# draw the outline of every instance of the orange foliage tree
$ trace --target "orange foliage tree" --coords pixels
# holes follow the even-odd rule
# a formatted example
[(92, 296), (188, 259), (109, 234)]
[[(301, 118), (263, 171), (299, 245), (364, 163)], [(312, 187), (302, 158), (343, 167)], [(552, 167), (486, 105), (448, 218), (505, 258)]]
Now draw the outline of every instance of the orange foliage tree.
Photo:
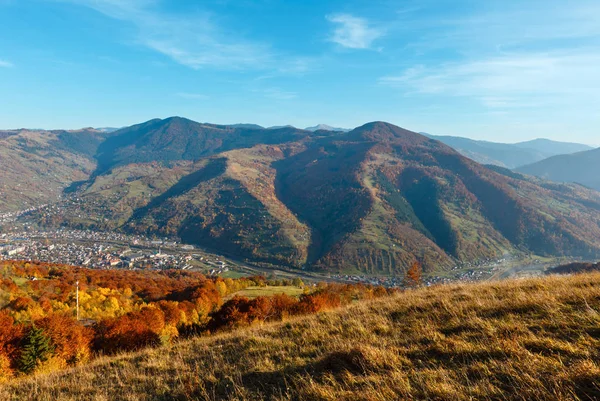
[(86, 360), (90, 357), (90, 347), (93, 336), (93, 331), (89, 328), (85, 327), (74, 320), (72, 317), (60, 314), (51, 314), (36, 321), (36, 326), (43, 329), (45, 334), (50, 337), (54, 350), (54, 355), (62, 359), (69, 365), (73, 365)]
[(405, 275), (404, 282), (404, 286), (408, 288), (414, 288), (420, 286), (422, 283), (422, 269), (421, 264), (417, 261), (415, 261), (408, 270)]

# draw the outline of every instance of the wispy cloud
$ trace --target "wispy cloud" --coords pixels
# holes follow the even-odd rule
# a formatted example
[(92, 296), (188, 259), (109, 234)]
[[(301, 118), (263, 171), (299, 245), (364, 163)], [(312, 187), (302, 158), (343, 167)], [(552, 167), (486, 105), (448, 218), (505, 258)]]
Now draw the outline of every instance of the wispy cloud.
[(369, 49), (374, 41), (384, 35), (383, 30), (371, 27), (366, 19), (357, 17), (347, 14), (336, 14), (326, 16), (327, 20), (336, 25), (329, 40), (345, 48), (358, 49)]
[(5, 68), (10, 68), (14, 67), (14, 64), (8, 61), (0, 59), (0, 67)]
[(226, 30), (214, 23), (211, 13), (196, 13), (192, 15), (170, 15), (158, 10), (160, 0), (62, 0), (91, 8), (112, 18), (121, 20), (133, 24), (137, 29), (136, 42), (146, 47), (161, 53), (179, 63), (194, 69), (199, 69), (205, 67), (214, 67), (230, 69), (267, 69), (274, 61), (274, 53), (268, 44), (246, 39)]
[[(395, 74), (390, 74), (379, 79), (381, 84), (397, 88), (408, 96), (430, 96), (438, 100), (447, 97), (459, 97), (475, 100), (487, 109), (516, 111), (520, 109), (536, 107), (540, 110), (555, 106), (584, 107), (600, 101), (600, 71), (597, 67), (600, 62), (600, 3), (583, 0), (575, 5), (549, 0), (549, 3), (534, 1), (515, 7), (504, 2), (491, 11), (481, 9), (471, 15), (459, 18), (436, 21), (437, 30), (433, 30), (427, 19), (414, 22), (428, 27), (428, 34), (412, 44), (418, 55), (419, 63), (407, 67)], [(449, 52), (454, 61), (447, 61)]]
[(571, 99), (595, 97), (600, 90), (600, 74), (597, 68), (600, 62), (600, 55), (583, 50), (576, 53), (534, 54), (517, 54), (456, 63), (449, 63), (433, 67), (421, 66), (408, 68), (400, 74), (381, 78), (379, 83), (403, 89), (407, 94), (468, 97), (478, 99), (487, 108), (501, 108), (520, 107), (528, 105), (532, 106), (542, 102), (547, 103), (553, 100), (560, 101)]
[(209, 98), (207, 95), (202, 94), (198, 93), (180, 92), (175, 94), (177, 95), (176, 96), (181, 98), (193, 100), (205, 100)]

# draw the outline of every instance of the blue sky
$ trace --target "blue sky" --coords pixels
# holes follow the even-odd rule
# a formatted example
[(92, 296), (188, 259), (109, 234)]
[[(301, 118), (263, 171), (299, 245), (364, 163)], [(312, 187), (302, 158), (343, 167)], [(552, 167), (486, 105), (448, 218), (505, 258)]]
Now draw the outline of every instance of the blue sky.
[(412, 130), (507, 142), (543, 137), (600, 145), (600, 0), (485, 0), (356, 1), (228, 0), (182, 1), (152, 0), (0, 0), (0, 127), (76, 128), (86, 126), (125, 126), (153, 118), (178, 115), (204, 122), (225, 123), (250, 122), (268, 126), (286, 124), (303, 127), (320, 123), (352, 128), (369, 121), (384, 120)]

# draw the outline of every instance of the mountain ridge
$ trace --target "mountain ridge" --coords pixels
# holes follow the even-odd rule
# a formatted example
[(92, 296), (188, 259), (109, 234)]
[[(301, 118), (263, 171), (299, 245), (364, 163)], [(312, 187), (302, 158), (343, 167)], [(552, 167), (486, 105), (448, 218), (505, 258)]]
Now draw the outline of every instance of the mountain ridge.
[(567, 155), (559, 155), (531, 164), (515, 169), (519, 172), (558, 182), (573, 182), (581, 184), (600, 191), (600, 177), (597, 172), (600, 171), (600, 148)]
[(427, 136), (442, 141), (457, 150), (463, 155), (483, 164), (492, 164), (509, 168), (516, 168), (543, 160), (547, 158), (561, 154), (577, 152), (594, 149), (587, 145), (565, 142), (559, 142), (541, 138), (528, 141), (511, 144), (469, 139), (463, 137), (434, 135), (422, 133)]
[(153, 120), (120, 130), (99, 146), (98, 169), (77, 195), (84, 201), (84, 210), (74, 210), (72, 215), (88, 217), (69, 221), (68, 212), (58, 224), (75, 224), (97, 229), (114, 229), (179, 237), (185, 241), (223, 251), (251, 261), (336, 272), (357, 272), (369, 274), (400, 274), (417, 259), (427, 270), (445, 269), (463, 262), (501, 257), (507, 253), (531, 252), (546, 255), (568, 255), (593, 256), (600, 253), (600, 209), (600, 194), (575, 185), (555, 185), (500, 170), (491, 170), (465, 157), (441, 142), (385, 122), (372, 122), (345, 133), (318, 130), (314, 132), (289, 128), (256, 130), (196, 122), (176, 117), (163, 120)]

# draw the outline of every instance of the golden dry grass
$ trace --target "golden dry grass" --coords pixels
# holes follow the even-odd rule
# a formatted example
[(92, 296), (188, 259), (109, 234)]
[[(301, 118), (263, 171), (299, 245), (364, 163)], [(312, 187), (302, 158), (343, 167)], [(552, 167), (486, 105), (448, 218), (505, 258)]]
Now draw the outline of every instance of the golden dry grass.
[(92, 364), (68, 371), (26, 378), (0, 388), (0, 400), (303, 400), (513, 400), (600, 400), (600, 273), (569, 277), (556, 277), (480, 284), (441, 286), (411, 291), (386, 299), (360, 303), (340, 310), (215, 336), (184, 341), (173, 346), (97, 360)]

